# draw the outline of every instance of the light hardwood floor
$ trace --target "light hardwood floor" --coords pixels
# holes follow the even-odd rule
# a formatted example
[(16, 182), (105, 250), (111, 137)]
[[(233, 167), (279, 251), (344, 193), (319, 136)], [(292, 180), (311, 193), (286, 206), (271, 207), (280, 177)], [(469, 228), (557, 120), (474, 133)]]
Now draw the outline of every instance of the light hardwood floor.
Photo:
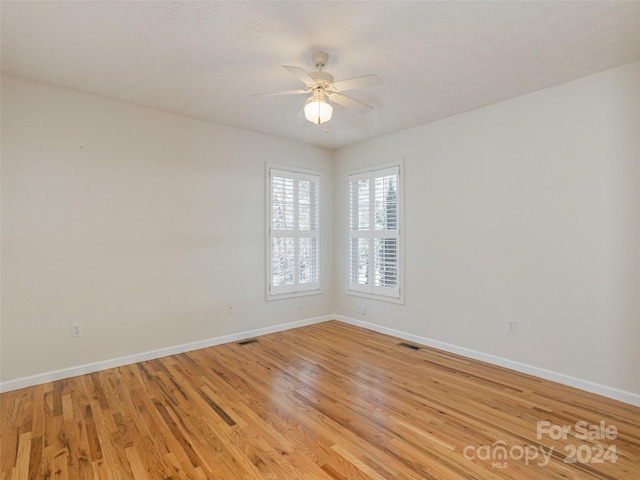
[[(1, 433), (0, 479), (340, 479), (640, 479), (640, 408), (543, 380), (425, 347), (417, 351), (397, 345), (402, 340), (333, 321), (260, 337), (247, 345), (227, 344), (1, 394)], [(579, 440), (583, 424), (595, 434), (603, 422), (609, 438)], [(572, 427), (565, 440), (552, 438), (563, 424)], [(565, 463), (567, 455), (578, 461)]]

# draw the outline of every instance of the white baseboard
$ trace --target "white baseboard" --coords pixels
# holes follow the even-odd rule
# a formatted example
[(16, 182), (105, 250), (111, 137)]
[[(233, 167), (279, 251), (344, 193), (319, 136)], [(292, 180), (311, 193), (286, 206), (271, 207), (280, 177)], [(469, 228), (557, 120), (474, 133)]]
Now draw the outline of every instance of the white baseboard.
[(195, 350), (277, 332), (314, 324), (334, 319), (333, 315), (317, 317), (238, 333), (170, 347), (102, 361), (68, 368), (2, 382), (0, 382), (0, 392), (5, 392), (71, 377), (90, 373), (148, 360)]
[(393, 336), (469, 358), (481, 361), (563, 384), (640, 407), (640, 395), (630, 392), (552, 371), (466, 348), (415, 335), (348, 317), (335, 314), (334, 318), (345, 323)]
[(141, 353), (44, 373), (12, 380), (0, 382), (0, 392), (5, 392), (71, 377), (171, 355), (236, 341), (267, 334), (314, 324), (334, 319), (349, 324), (357, 326), (470, 358), (482, 361), (563, 384), (640, 407), (640, 395), (630, 392), (522, 363), (424, 337), (340, 315), (327, 315), (233, 334)]

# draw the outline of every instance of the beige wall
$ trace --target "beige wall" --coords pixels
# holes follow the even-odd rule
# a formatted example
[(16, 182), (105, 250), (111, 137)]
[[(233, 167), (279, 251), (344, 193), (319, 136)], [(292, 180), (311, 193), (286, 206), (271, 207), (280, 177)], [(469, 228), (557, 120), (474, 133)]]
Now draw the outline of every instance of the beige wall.
[[(290, 300), (265, 302), (265, 162), (273, 162), (319, 170), (324, 174), (324, 215), (332, 214), (332, 152), (310, 146), (141, 107), (8, 76), (2, 76), (2, 316), (1, 373), (3, 382), (13, 379), (328, 314), (332, 304), (331, 293)], [(325, 278), (332, 278), (332, 223), (327, 217), (323, 253)], [(70, 324), (82, 322), (83, 337), (71, 339)], [(227, 303), (233, 301), (235, 313), (227, 314)]]
[[(8, 76), (2, 77), (2, 229), (1, 382), (16, 379), (331, 314), (331, 313), (532, 367), (640, 395), (640, 64), (636, 63), (333, 152), (273, 137), (200, 121)], [(351, 170), (403, 158), (405, 173), (405, 305), (397, 305), (346, 295), (345, 173)], [(313, 168), (324, 172), (324, 295), (265, 302), (265, 162)], [(71, 339), (70, 324), (82, 321), (84, 337)], [(517, 320), (518, 333), (506, 334), (506, 320)], [(355, 314), (358, 302), (367, 304), (366, 316)], [(227, 314), (227, 302), (234, 302), (235, 313)]]
[[(340, 150), (335, 162), (336, 313), (433, 340), (637, 394), (640, 388), (640, 65), (636, 63)], [(404, 157), (405, 175), (405, 305), (394, 305), (345, 295), (345, 173), (363, 166), (391, 161)], [(505, 327), (507, 319), (517, 320), (517, 334), (508, 334)], [(366, 316), (356, 315), (357, 303), (366, 303)]]

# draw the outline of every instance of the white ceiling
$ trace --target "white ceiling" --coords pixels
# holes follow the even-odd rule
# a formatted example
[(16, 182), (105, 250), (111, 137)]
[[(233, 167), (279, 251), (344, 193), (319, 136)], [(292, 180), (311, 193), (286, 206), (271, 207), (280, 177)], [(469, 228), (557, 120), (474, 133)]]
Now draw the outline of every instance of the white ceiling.
[[(640, 59), (640, 2), (439, 2), (423, 1), (349, 2), (343, 1), (295, 2), (254, 1), (124, 2), (101, 1), (77, 2), (1, 2), (2, 71), (134, 103), (287, 138), (332, 149), (453, 115)], [(331, 55), (326, 69), (338, 80), (374, 73), (381, 77), (385, 85), (347, 93), (375, 109), (365, 116), (335, 106), (333, 120), (319, 127), (298, 116), (303, 96), (251, 97), (251, 93), (302, 88), (302, 83), (281, 65), (295, 65), (312, 71), (311, 53), (320, 49)]]

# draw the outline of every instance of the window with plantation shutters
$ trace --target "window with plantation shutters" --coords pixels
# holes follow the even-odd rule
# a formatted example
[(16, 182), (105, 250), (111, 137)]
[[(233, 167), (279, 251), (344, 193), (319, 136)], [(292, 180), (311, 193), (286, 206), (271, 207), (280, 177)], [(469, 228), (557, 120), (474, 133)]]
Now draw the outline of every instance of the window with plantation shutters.
[(302, 294), (320, 290), (320, 213), (319, 209), (320, 193), (320, 175), (291, 171), (269, 167), (269, 183), (268, 187), (269, 199), (269, 218), (268, 233), (269, 239), (268, 298), (273, 299), (282, 296)]
[(399, 255), (400, 239), (400, 197), (399, 193), (400, 183), (400, 170), (399, 165), (378, 170), (348, 175), (349, 229), (348, 247), (349, 253), (349, 276), (348, 287), (349, 291), (389, 297), (396, 299), (400, 299), (400, 259)]

